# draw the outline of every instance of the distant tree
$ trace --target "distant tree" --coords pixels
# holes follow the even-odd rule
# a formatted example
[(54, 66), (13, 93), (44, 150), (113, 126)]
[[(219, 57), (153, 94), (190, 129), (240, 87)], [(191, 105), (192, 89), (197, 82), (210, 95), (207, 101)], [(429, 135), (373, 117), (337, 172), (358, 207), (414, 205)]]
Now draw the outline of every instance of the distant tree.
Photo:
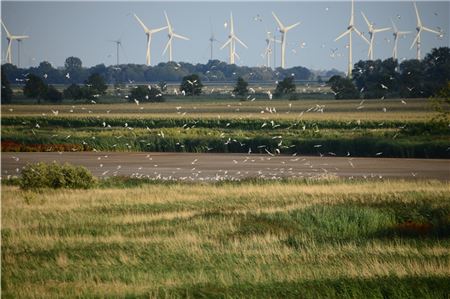
[(68, 57), (65, 61), (65, 69), (68, 71), (74, 71), (81, 70), (82, 68), (82, 62), (80, 58), (71, 56), (72, 57)]
[(344, 78), (338, 75), (335, 75), (329, 79), (328, 84), (330, 84), (333, 91), (335, 95), (335, 99), (356, 99), (360, 97), (360, 95), (356, 88), (351, 79), (347, 78)]
[(291, 94), (295, 92), (296, 88), (296, 86), (294, 82), (294, 77), (292, 76), (290, 76), (285, 78), (281, 81), (279, 81), (274, 92), (274, 95), (279, 97), (285, 94)]
[(10, 86), (10, 83), (4, 71), (2, 69), (1, 76), (1, 102), (2, 104), (6, 104), (11, 103), (13, 94), (12, 90)]
[(134, 101), (143, 102), (163, 102), (164, 98), (162, 93), (158, 86), (152, 86), (138, 85), (133, 88), (128, 98), (130, 102), (136, 102)]
[(164, 81), (160, 81), (158, 84), (158, 86), (161, 92), (166, 92), (167, 90), (167, 83)]
[(101, 95), (105, 94), (106, 90), (107, 90), (107, 86), (102, 76), (96, 73), (90, 75), (88, 79), (85, 81), (85, 85), (89, 88), (91, 93)]
[(48, 86), (45, 96), (45, 100), (49, 101), (53, 103), (58, 103), (62, 102), (63, 96), (64, 95), (53, 86), (49, 85), (51, 86)]
[(323, 80), (321, 76), (319, 76), (321, 75), (317, 76), (317, 82), (319, 83), (323, 83)]
[(378, 98), (389, 96), (397, 96), (398, 92), (398, 75), (396, 71), (397, 65), (397, 61), (391, 58), (383, 61), (377, 60), (360, 61), (354, 65), (353, 74), (353, 80), (356, 85), (356, 88), (362, 92), (363, 97), (367, 99)]
[(423, 65), (425, 77), (425, 81), (424, 86), (427, 94), (431, 94), (434, 95), (438, 94), (441, 90), (446, 88), (447, 83), (450, 78), (450, 47), (442, 47), (440, 48), (433, 48), (430, 53), (426, 55), (423, 61)]
[(239, 96), (243, 97), (247, 95), (248, 93), (248, 84), (243, 78), (239, 76), (237, 79), (236, 85), (233, 91), (233, 92)]
[(414, 98), (428, 96), (429, 94), (425, 92), (424, 82), (425, 80), (425, 75), (422, 61), (414, 59), (403, 61), (400, 65), (400, 73), (399, 77), (400, 87), (400, 95), (403, 97)]
[(193, 74), (183, 77), (182, 82), (180, 86), (180, 91), (184, 91), (187, 96), (190, 96), (197, 95), (201, 94), (203, 85), (200, 80), (199, 76), (196, 74)]
[(25, 85), (23, 89), (24, 95), (29, 98), (32, 98), (37, 99), (38, 103), (40, 103), (41, 99), (45, 97), (47, 90), (47, 86), (40, 77), (37, 76), (32, 74), (27, 75), (27, 80)]
[(77, 100), (84, 99), (83, 88), (76, 84), (71, 84), (70, 86), (66, 88), (63, 92), (64, 97), (70, 99)]

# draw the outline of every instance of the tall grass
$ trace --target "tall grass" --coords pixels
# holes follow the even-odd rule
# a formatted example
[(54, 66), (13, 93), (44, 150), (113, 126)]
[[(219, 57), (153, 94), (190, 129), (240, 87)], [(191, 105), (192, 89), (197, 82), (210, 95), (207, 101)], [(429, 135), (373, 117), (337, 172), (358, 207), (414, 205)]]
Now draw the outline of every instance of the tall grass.
[(364, 181), (346, 182), (338, 180), (273, 182), (251, 181), (237, 183), (203, 184), (172, 183), (160, 184), (141, 184), (125, 188), (117, 181), (101, 188), (89, 190), (50, 190), (37, 192), (23, 191), (13, 186), (2, 186), (2, 294), (5, 298), (106, 297), (146, 298), (151, 297), (235, 297), (258, 298), (269, 297), (314, 298), (321, 296), (340, 298), (368, 297), (377, 298), (445, 297), (449, 292), (449, 229), (450, 200), (447, 183), (434, 181)]

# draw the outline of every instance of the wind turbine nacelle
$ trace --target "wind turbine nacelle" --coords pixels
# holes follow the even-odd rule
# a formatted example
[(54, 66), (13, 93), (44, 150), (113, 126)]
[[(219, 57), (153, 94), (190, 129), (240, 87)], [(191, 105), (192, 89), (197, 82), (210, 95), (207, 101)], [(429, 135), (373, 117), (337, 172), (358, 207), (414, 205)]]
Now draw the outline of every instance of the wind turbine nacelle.
[(416, 29), (416, 30), (418, 33), (421, 29), (421, 27), (417, 26)]
[(347, 28), (347, 30), (349, 30), (353, 28), (353, 25), (349, 25)]

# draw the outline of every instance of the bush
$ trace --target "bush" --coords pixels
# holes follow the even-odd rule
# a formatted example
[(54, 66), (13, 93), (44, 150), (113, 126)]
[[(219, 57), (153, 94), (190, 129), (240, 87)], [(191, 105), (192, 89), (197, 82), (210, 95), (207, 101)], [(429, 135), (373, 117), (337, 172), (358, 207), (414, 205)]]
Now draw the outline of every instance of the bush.
[(84, 167), (67, 164), (61, 165), (55, 162), (50, 164), (39, 162), (40, 163), (26, 165), (22, 172), (20, 180), (20, 187), (23, 189), (55, 188), (87, 189), (93, 187), (95, 182), (93, 175)]
[(53, 103), (58, 103), (62, 102), (63, 98), (63, 94), (60, 92), (54, 87), (50, 85), (49, 87), (48, 85), (47, 91), (45, 95), (45, 100), (49, 101)]

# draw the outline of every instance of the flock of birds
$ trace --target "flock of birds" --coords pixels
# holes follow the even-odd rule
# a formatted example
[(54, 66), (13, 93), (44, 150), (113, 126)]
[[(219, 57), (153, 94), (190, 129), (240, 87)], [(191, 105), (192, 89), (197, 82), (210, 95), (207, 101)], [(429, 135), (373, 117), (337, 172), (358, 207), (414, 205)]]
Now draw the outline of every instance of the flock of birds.
[[(232, 120), (223, 123), (223, 130), (219, 136), (225, 145), (235, 143), (248, 150), (246, 154), (232, 155), (223, 163), (224, 167), (217, 169), (211, 168), (210, 159), (198, 153), (191, 161), (181, 161), (176, 167), (164, 164), (168, 161), (163, 159), (159, 163), (155, 163), (160, 158), (158, 154), (146, 154), (141, 163), (132, 170), (130, 165), (122, 165), (119, 160), (108, 161), (115, 153), (106, 154), (94, 148), (94, 142), (96, 138), (93, 132), (89, 138), (82, 141), (82, 145), (90, 145), (98, 162), (94, 172), (97, 176), (104, 177), (123, 175), (130, 175), (136, 178), (143, 178), (159, 180), (206, 181), (235, 180), (251, 177), (270, 179), (316, 177), (326, 177), (333, 176), (338, 172), (345, 168), (355, 169), (355, 159), (349, 151), (346, 156), (338, 159), (345, 159), (345, 165), (341, 165), (341, 170), (335, 166), (330, 166), (319, 158), (337, 156), (334, 152), (327, 150), (323, 144), (317, 144), (313, 146), (317, 153), (317, 157), (301, 157), (301, 152), (294, 152), (291, 156), (283, 154), (283, 150), (293, 148), (283, 144), (283, 134), (279, 130), (280, 124), (276, 121), (282, 113), (298, 113), (286, 131), (293, 129), (320, 131), (319, 124), (307, 126), (301, 122), (303, 116), (308, 113), (324, 113), (327, 105), (321, 104), (315, 104), (301, 111), (292, 109), (292, 103), (287, 103), (285, 108), (253, 104), (242, 110), (243, 102), (225, 104), (225, 113), (239, 113), (239, 120), (257, 114), (267, 114), (260, 128), (265, 130), (271, 129), (278, 134), (270, 137), (278, 144), (273, 150), (267, 144), (261, 144), (253, 148), (247, 146), (245, 136), (240, 140), (228, 135), (227, 129), (232, 125)], [(126, 122), (121, 126), (115, 126), (108, 123), (108, 118), (103, 116), (110, 114), (111, 110), (102, 111), (98, 105), (95, 109), (91, 109), (87, 106), (69, 106), (67, 111), (61, 111), (57, 109), (50, 109), (50, 113), (42, 113), (43, 117), (57, 116), (61, 113), (69, 114), (86, 113), (95, 115), (101, 122), (101, 130), (109, 130), (120, 129), (115, 137), (117, 141), (112, 147), (132, 150), (132, 145), (120, 141), (124, 136), (123, 129), (131, 131), (136, 130)], [(192, 112), (198, 115), (197, 106), (185, 107), (181, 106), (173, 106), (175, 115), (183, 118)], [(187, 117), (185, 122), (178, 131), (186, 131), (196, 128), (197, 121), (195, 117)], [(162, 129), (158, 130), (153, 130), (147, 126), (148, 134), (154, 134), (163, 139), (169, 134)], [(38, 135), (43, 125), (37, 123), (32, 125), (32, 134)], [(134, 101), (139, 112), (146, 112), (145, 107), (138, 101)], [(380, 174), (370, 173), (362, 173), (362, 177), (371, 177), (382, 178)], [(347, 122), (356, 129), (361, 125), (361, 120)], [(355, 108), (356, 112), (364, 109), (364, 99)], [(215, 151), (213, 147), (206, 146), (204, 151), (209, 152)], [(148, 143), (144, 136), (139, 136), (139, 142)], [(376, 152), (373, 157), (383, 157), (383, 152)], [(180, 149), (184, 149), (184, 144), (178, 141), (177, 145)], [(68, 135), (63, 138), (69, 142), (72, 136)], [(20, 168), (16, 167), (16, 174), (20, 173)], [(15, 175), (4, 171), (3, 175)], [(61, 137), (54, 133), (51, 138)], [(86, 160), (93, 156), (86, 154)], [(402, 104), (406, 104), (406, 100), (400, 100)], [(187, 154), (186, 158), (192, 157), (192, 154)], [(9, 108), (9, 112), (14, 112), (13, 108)], [(253, 88), (251, 94), (257, 93)], [(220, 113), (216, 119), (221, 120)], [(13, 156), (17, 163), (19, 158)], [(387, 112), (384, 106), (382, 111)], [(398, 130), (404, 129), (402, 125)], [(382, 121), (379, 126), (384, 126)], [(63, 151), (58, 154), (64, 155)], [(255, 154), (262, 152), (266, 154)]]

